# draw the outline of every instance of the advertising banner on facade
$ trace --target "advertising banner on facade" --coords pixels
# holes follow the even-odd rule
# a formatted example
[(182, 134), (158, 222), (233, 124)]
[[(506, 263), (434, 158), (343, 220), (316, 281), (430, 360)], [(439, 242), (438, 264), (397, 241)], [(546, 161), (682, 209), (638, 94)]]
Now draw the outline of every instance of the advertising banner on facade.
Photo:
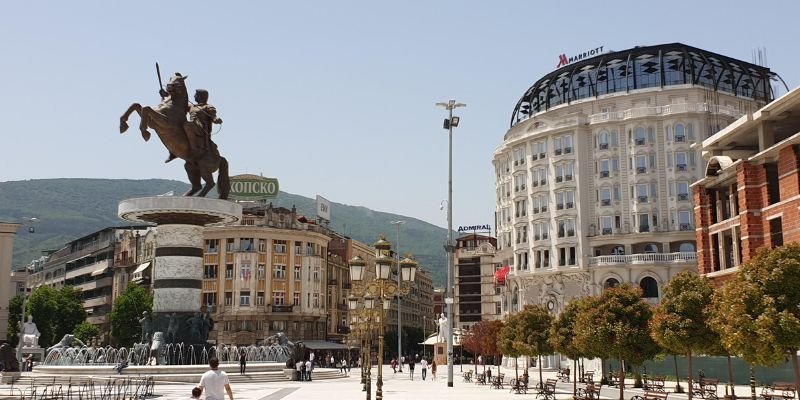
[(276, 197), (279, 192), (279, 187), (278, 180), (274, 178), (266, 178), (261, 176), (249, 174), (231, 176), (231, 185), (230, 198), (235, 200), (254, 201)]
[(329, 221), (331, 220), (331, 206), (329, 201), (321, 196), (317, 195), (316, 198), (317, 217), (324, 220)]

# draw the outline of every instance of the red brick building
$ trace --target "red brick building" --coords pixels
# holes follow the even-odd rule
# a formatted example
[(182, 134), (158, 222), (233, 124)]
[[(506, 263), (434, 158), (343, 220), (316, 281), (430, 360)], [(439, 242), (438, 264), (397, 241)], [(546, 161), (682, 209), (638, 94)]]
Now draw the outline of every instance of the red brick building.
[(704, 178), (692, 184), (695, 208), (698, 272), (720, 283), (728, 278), (763, 247), (773, 248), (787, 242), (800, 242), (800, 176), (797, 171), (800, 166), (800, 87), (795, 89), (756, 111), (748, 113), (732, 124), (702, 142), (702, 151), (707, 164)]

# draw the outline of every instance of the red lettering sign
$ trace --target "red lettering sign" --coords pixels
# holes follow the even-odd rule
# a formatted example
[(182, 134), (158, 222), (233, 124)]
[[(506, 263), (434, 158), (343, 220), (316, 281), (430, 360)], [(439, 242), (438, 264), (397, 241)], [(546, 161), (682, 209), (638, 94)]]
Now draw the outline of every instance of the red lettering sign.
[(564, 65), (567, 65), (568, 63), (568, 59), (566, 55), (567, 54), (561, 53), (563, 54), (559, 55), (559, 62), (556, 68), (558, 68)]

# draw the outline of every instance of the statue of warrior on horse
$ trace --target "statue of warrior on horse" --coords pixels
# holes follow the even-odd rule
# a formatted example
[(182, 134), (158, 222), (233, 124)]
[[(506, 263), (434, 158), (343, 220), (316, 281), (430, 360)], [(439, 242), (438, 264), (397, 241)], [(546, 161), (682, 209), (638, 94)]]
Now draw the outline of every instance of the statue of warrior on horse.
[[(170, 162), (175, 158), (183, 159), (188, 178), (192, 186), (185, 196), (205, 196), (215, 185), (220, 199), (227, 199), (230, 191), (230, 184), (227, 160), (220, 155), (216, 145), (210, 138), (213, 124), (221, 124), (222, 120), (217, 117), (215, 108), (208, 103), (208, 91), (199, 88), (195, 94), (195, 103), (189, 102), (185, 81), (188, 77), (177, 73), (170, 78), (165, 90), (162, 86), (159, 92), (162, 98), (160, 104), (155, 108), (133, 103), (120, 118), (120, 133), (126, 132), (128, 128), (127, 120), (134, 111), (140, 115), (139, 129), (145, 141), (150, 139), (151, 134), (148, 128), (153, 129), (169, 152), (166, 162)], [(215, 183), (213, 175), (218, 170), (218, 183)], [(161, 80), (159, 67), (156, 63), (160, 86)], [(187, 112), (191, 118), (187, 121)], [(200, 180), (205, 181), (205, 186)]]

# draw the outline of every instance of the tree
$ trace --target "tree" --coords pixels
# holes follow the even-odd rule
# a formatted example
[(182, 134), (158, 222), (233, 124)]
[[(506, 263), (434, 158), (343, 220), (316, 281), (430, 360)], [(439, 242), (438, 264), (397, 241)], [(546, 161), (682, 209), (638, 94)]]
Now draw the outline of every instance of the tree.
[(773, 249), (761, 249), (753, 259), (744, 264), (732, 280), (728, 282), (714, 298), (714, 312), (712, 316), (712, 325), (721, 336), (723, 345), (730, 353), (740, 355), (746, 362), (767, 366), (774, 366), (780, 364), (788, 357), (792, 362), (795, 380), (795, 385), (800, 385), (800, 371), (797, 354), (800, 344), (800, 290), (800, 244), (793, 243)]
[(498, 348), (504, 355), (515, 358), (515, 378), (519, 380), (518, 371), (516, 360), (521, 355), (520, 348), (517, 344), (518, 341), (522, 340), (519, 327), (521, 324), (520, 317), (520, 313), (515, 313), (507, 318), (498, 338)]
[(550, 330), (553, 320), (552, 315), (543, 307), (539, 305), (528, 305), (516, 314), (519, 320), (515, 321), (518, 340), (514, 343), (520, 354), (532, 357), (537, 357), (537, 361), (539, 372), (539, 381), (543, 382), (542, 376), (541, 355), (548, 355), (553, 353), (553, 346), (548, 342)]
[(592, 302), (595, 298), (591, 297), (576, 299), (567, 304), (563, 311), (553, 322), (550, 327), (549, 338), (550, 343), (554, 350), (574, 360), (574, 366), (573, 393), (577, 396), (577, 383), (578, 379), (577, 375), (578, 369), (577, 365), (578, 359), (581, 355), (586, 355), (584, 350), (580, 347), (580, 343), (576, 340), (575, 325), (579, 314), (585, 309), (591, 308)]
[(141, 327), (139, 321), (144, 311), (151, 315), (153, 299), (151, 294), (146, 290), (140, 286), (134, 283), (129, 283), (123, 293), (119, 295), (115, 301), (110, 315), (111, 327), (111, 335), (113, 343), (117, 346), (123, 347), (130, 347), (140, 338), (141, 332)]
[(12, 347), (16, 347), (18, 344), (20, 329), (20, 325), (23, 318), (22, 313), (22, 308), (23, 298), (17, 294), (9, 302), (9, 317), (7, 331), (7, 341)]
[(462, 343), (465, 348), (471, 352), (478, 354), (496, 356), (500, 356), (501, 352), (498, 347), (498, 338), (504, 325), (502, 321), (496, 320), (491, 321), (481, 321), (473, 326), (470, 333)]
[(76, 338), (87, 344), (91, 343), (92, 339), (100, 334), (100, 330), (97, 326), (92, 324), (87, 321), (84, 321), (75, 327), (73, 333)]
[(41, 334), (39, 344), (45, 348), (57, 342), (66, 334), (72, 333), (75, 327), (86, 319), (86, 313), (82, 305), (82, 296), (80, 291), (70, 287), (66, 287), (56, 290), (47, 286), (40, 286), (33, 291), (28, 302), (26, 313), (32, 315)]
[[(655, 308), (651, 324), (651, 337), (661, 346), (672, 353), (686, 355), (688, 372), (688, 387), (692, 388), (692, 354), (707, 353), (719, 347), (720, 337), (711, 327), (706, 316), (711, 306), (714, 290), (709, 280), (704, 277), (700, 277), (688, 270), (673, 277), (665, 288), (659, 305)], [(692, 400), (692, 391), (688, 390), (688, 399)]]
[[(585, 309), (579, 314), (575, 324), (576, 339), (580, 347), (587, 349), (588, 353), (605, 358), (616, 358), (620, 360), (621, 374), (624, 378), (626, 361), (634, 365), (638, 365), (651, 358), (658, 353), (658, 347), (649, 334), (649, 322), (652, 315), (651, 307), (640, 298), (641, 290), (632, 288), (628, 284), (612, 288), (606, 289), (593, 304), (591, 308)], [(620, 384), (619, 399), (624, 400), (624, 382), (621, 378)]]

